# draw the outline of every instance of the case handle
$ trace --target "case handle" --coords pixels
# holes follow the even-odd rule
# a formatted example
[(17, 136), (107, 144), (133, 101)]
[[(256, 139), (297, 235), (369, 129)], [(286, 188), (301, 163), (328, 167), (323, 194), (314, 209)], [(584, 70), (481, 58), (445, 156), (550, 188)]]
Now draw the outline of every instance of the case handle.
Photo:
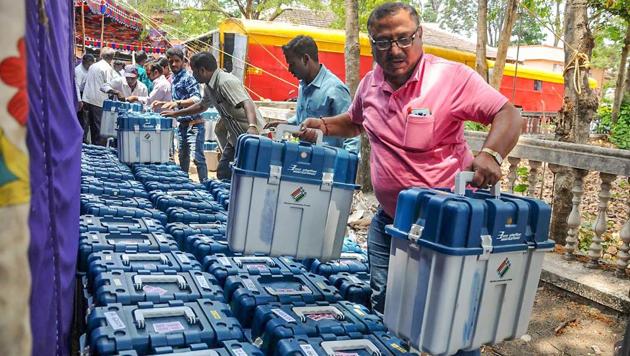
[(268, 257), (256, 256), (249, 256), (245, 257), (234, 257), (233, 259), (236, 264), (239, 268), (243, 268), (243, 264), (252, 263), (263, 263), (267, 265), (269, 267), (275, 267), (276, 265), (272, 258)]
[[(456, 175), (455, 180), (455, 188), (454, 190), (455, 194), (461, 195), (461, 196), (465, 195), (466, 187), (468, 183), (472, 182), (475, 173), (471, 171), (461, 171)], [(497, 198), (500, 196), (500, 182), (498, 182), (490, 188), (491, 193)]]
[(266, 292), (271, 295), (276, 296), (292, 296), (301, 295), (312, 294), (312, 291), (306, 286), (302, 285), (300, 289), (301, 290), (283, 290), (285, 289), (278, 290), (271, 287), (265, 287)]
[(340, 256), (340, 260), (354, 260), (365, 263), (367, 262), (367, 258), (365, 255), (358, 253), (342, 252)]
[(188, 289), (188, 285), (184, 277), (179, 275), (133, 275), (133, 283), (136, 290), (142, 290), (144, 283), (177, 283), (180, 290), (184, 290)]
[[(279, 124), (276, 129), (276, 136), (275, 136), (278, 141), (283, 139), (286, 133), (290, 133), (292, 134), (301, 132), (300, 126), (284, 124)], [(313, 129), (316, 133), (317, 136), (315, 145), (322, 145), (323, 141), (323, 132), (317, 129)]]
[(167, 317), (171, 317), (184, 316), (190, 325), (196, 324), (197, 320), (196, 315), (190, 307), (186, 306), (179, 306), (177, 307), (172, 307), (149, 309), (138, 309), (134, 310), (134, 318), (136, 322), (138, 329), (144, 329), (145, 325), (145, 320), (150, 319)]
[(364, 339), (355, 339), (351, 340), (325, 341), (320, 344), (326, 355), (334, 355), (341, 351), (346, 351), (360, 349), (368, 350), (370, 354), (376, 356), (381, 356), (381, 352), (370, 340)]
[(159, 261), (163, 264), (168, 264), (168, 258), (162, 253), (158, 254), (142, 253), (134, 254), (130, 254), (124, 253), (121, 258), (124, 266), (129, 266), (131, 261)]
[(302, 322), (306, 322), (307, 315), (314, 314), (333, 314), (336, 320), (344, 320), (345, 316), (339, 309), (334, 306), (316, 306), (314, 307), (293, 307), (292, 309), (295, 314), (299, 316)]

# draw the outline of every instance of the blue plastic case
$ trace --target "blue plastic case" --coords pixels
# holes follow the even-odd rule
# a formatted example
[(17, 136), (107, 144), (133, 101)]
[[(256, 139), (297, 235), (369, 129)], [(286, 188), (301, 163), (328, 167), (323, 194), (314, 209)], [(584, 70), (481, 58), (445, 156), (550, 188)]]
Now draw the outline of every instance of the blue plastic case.
[(173, 183), (151, 182), (145, 183), (145, 188), (149, 191), (153, 191), (157, 190), (168, 191), (175, 190), (173, 191), (192, 190), (202, 190), (205, 188), (202, 184), (190, 182), (188, 183)]
[(89, 214), (88, 211), (92, 208), (96, 208), (99, 206), (122, 207), (128, 207), (146, 209), (152, 209), (153, 207), (152, 202), (145, 198), (132, 197), (116, 196), (102, 195), (86, 194), (81, 194), (81, 214)]
[(83, 211), (84, 214), (99, 216), (108, 216), (132, 218), (147, 217), (156, 219), (165, 225), (167, 221), (167, 215), (163, 212), (159, 210), (151, 208), (138, 208), (123, 206), (115, 206), (104, 204), (94, 203), (88, 205)]
[(341, 337), (327, 336), (316, 338), (312, 338), (301, 336), (293, 338), (285, 339), (279, 341), (273, 353), (268, 354), (275, 356), (283, 356), (287, 355), (298, 356), (321, 356), (340, 355), (373, 356), (373, 355), (388, 356), (414, 356), (418, 354), (409, 352), (407, 347), (403, 341), (385, 332), (376, 332), (371, 335), (364, 335), (357, 339), (352, 339), (345, 336)]
[(275, 349), (279, 340), (299, 336), (317, 337), (325, 335), (348, 336), (352, 338), (359, 338), (363, 335), (378, 331), (387, 331), (380, 317), (370, 312), (365, 306), (345, 301), (334, 303), (323, 302), (310, 304), (300, 303), (283, 304), (279, 303), (273, 303), (257, 307), (252, 325), (252, 339), (262, 338), (262, 350), (268, 354)]
[(273, 275), (296, 274), (300, 274), (304, 273), (304, 269), (300, 266), (295, 264), (287, 265), (282, 262), (280, 258), (276, 258), (263, 256), (246, 256), (230, 257), (224, 254), (215, 254), (205, 257), (203, 261), (204, 270), (212, 274), (217, 280), (219, 285), (223, 286), (228, 276), (240, 274), (259, 275)]
[[(177, 347), (165, 346), (155, 348), (151, 356), (165, 356), (169, 355), (194, 356), (264, 356), (264, 353), (258, 348), (250, 343), (237, 341), (223, 341), (222, 343), (224, 347), (211, 349), (205, 344), (201, 343), (192, 345), (185, 347)], [(120, 352), (117, 356), (141, 356), (135, 351), (130, 351), (132, 350)]]
[(222, 342), (232, 340), (243, 341), (244, 337), (242, 329), (238, 322), (232, 317), (228, 306), (220, 302), (201, 299), (194, 302), (171, 301), (163, 304), (155, 304), (151, 302), (143, 302), (133, 306), (124, 306), (118, 303), (96, 308), (90, 315), (88, 319), (88, 330), (91, 350), (99, 355), (111, 355), (129, 350), (134, 350), (140, 355), (145, 355), (153, 353), (159, 348), (168, 347), (177, 348), (186, 347), (193, 344), (204, 344), (211, 348), (222, 347)]
[(95, 232), (85, 232), (81, 233), (79, 247), (79, 269), (82, 273), (87, 271), (87, 266), (88, 257), (91, 253), (103, 251), (128, 252), (139, 252), (158, 251), (165, 252), (178, 250), (176, 243), (170, 236), (162, 232), (137, 233), (133, 232), (131, 233), (111, 232), (107, 233)]
[(179, 222), (184, 223), (226, 223), (227, 219), (227, 213), (221, 208), (219, 211), (219, 206), (215, 206), (212, 210), (203, 210), (206, 212), (200, 212), (189, 209), (174, 207), (168, 208), (166, 211), (169, 223)]
[(326, 262), (323, 262), (319, 260), (314, 260), (310, 267), (311, 272), (327, 277), (333, 274), (343, 272), (357, 273), (362, 272), (369, 273), (369, 267), (367, 263), (367, 256), (360, 253), (342, 253), (340, 259)]
[(185, 251), (194, 255), (199, 261), (203, 261), (208, 256), (219, 254), (231, 255), (227, 241), (222, 237), (214, 237), (201, 234), (196, 235), (191, 235), (184, 238), (182, 247)]
[(194, 270), (201, 270), (201, 266), (193, 255), (179, 251), (169, 251), (165, 252), (157, 251), (151, 251), (142, 253), (130, 252), (101, 251), (101, 252), (92, 253), (88, 258), (88, 277), (91, 285), (96, 275), (102, 272), (110, 272), (115, 270), (131, 272), (136, 272), (142, 270), (156, 272), (170, 270), (180, 272)]
[(139, 233), (160, 232), (164, 232), (164, 228), (160, 221), (152, 218), (145, 217), (135, 218), (121, 217), (105, 216), (103, 217), (91, 215), (83, 215), (79, 217), (80, 233), (91, 231), (105, 233), (114, 232)]
[(224, 301), (223, 293), (216, 280), (211, 274), (200, 271), (177, 272), (170, 270), (159, 272), (152, 272), (144, 270), (133, 272), (116, 270), (111, 272), (102, 272), (96, 275), (94, 281), (95, 297), (97, 304), (101, 306), (113, 303), (120, 303), (124, 305), (131, 305), (147, 301), (157, 303), (164, 303), (171, 300), (180, 300), (185, 302), (194, 301), (198, 299), (206, 299), (216, 301)]
[(201, 234), (211, 236), (217, 238), (221, 236), (225, 239), (225, 224), (219, 223), (211, 223), (203, 224), (193, 223), (189, 224), (174, 222), (176, 223), (170, 223), (166, 225), (166, 231), (173, 236), (183, 250), (184, 239), (188, 236)]
[(331, 275), (328, 279), (339, 291), (344, 300), (364, 305), (371, 308), (371, 300), (372, 290), (370, 284), (370, 275), (364, 272), (354, 273), (343, 272)]
[(298, 302), (311, 303), (319, 301), (335, 302), (339, 301), (341, 297), (335, 287), (330, 284), (325, 278), (313, 274), (291, 275), (259, 275), (240, 274), (227, 277), (224, 287), (225, 298), (230, 303), (233, 313), (245, 328), (250, 326), (255, 308), (259, 306), (275, 302), (286, 303)]

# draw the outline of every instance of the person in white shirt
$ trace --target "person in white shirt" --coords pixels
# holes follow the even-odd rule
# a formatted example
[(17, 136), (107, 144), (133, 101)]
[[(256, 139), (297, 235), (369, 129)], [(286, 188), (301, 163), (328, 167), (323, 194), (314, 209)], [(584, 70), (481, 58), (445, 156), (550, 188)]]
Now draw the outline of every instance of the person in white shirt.
[[(154, 61), (148, 64), (148, 76), (153, 83), (153, 89), (148, 96), (130, 96), (125, 99), (130, 102), (138, 101), (146, 105), (152, 105), (153, 102), (169, 102), (172, 100), (171, 89), (171, 83), (166, 78), (163, 73), (163, 68), (158, 61)], [(153, 109), (157, 112), (161, 112), (161, 107), (157, 106)]]
[(117, 77), (109, 82), (102, 85), (101, 91), (105, 93), (117, 96), (118, 100), (125, 101), (129, 96), (144, 97), (148, 96), (148, 91), (146, 86), (138, 80), (138, 68), (134, 65), (126, 65), (124, 71), (124, 77)]
[(115, 60), (113, 66), (114, 69), (117, 74), (121, 76), (119, 77), (124, 77), (124, 70), (125, 64), (123, 61), (119, 60)]
[(102, 114), (102, 110), (103, 102), (108, 99), (108, 95), (100, 90), (103, 84), (110, 82), (116, 75), (111, 65), (115, 54), (113, 49), (107, 47), (101, 49), (100, 54), (101, 60), (90, 67), (85, 80), (85, 84), (82, 96), (82, 100), (85, 108), (88, 113), (88, 123), (90, 130), (90, 141), (92, 144), (105, 145), (107, 139), (100, 137), (100, 126)]
[(86, 54), (82, 57), (82, 61), (74, 68), (75, 82), (75, 87), (77, 95), (78, 100), (77, 115), (78, 120), (84, 132), (83, 137), (83, 142), (86, 142), (88, 130), (86, 117), (88, 113), (84, 110), (83, 103), (81, 100), (81, 96), (84, 89), (87, 75), (90, 66), (94, 64), (95, 60), (94, 56), (90, 54)]

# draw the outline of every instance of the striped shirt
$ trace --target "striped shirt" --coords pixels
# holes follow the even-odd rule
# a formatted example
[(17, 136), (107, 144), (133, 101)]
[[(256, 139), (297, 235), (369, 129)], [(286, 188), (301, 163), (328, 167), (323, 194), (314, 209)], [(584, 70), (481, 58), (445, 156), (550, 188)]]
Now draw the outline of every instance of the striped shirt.
[[(228, 133), (227, 139), (234, 145), (238, 136), (244, 133), (248, 130), (249, 123), (245, 111), (243, 103), (247, 100), (252, 100), (241, 81), (235, 76), (220, 69), (216, 69), (209, 82), (203, 85), (203, 93), (201, 103), (206, 109), (210, 107), (215, 107), (219, 113)], [(262, 129), (264, 122), (261, 114), (256, 107), (257, 124), (259, 129)]]

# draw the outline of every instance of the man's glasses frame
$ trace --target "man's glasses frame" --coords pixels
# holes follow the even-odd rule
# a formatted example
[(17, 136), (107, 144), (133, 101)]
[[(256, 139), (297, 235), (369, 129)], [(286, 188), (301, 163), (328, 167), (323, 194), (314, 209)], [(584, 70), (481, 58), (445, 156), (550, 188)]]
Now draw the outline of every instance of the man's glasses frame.
[(411, 36), (407, 37), (402, 37), (397, 39), (389, 40), (374, 40), (370, 34), (369, 38), (371, 42), (375, 48), (381, 51), (385, 51), (390, 49), (394, 43), (401, 49), (407, 48), (411, 46), (418, 33), (420, 26), (418, 26)]

